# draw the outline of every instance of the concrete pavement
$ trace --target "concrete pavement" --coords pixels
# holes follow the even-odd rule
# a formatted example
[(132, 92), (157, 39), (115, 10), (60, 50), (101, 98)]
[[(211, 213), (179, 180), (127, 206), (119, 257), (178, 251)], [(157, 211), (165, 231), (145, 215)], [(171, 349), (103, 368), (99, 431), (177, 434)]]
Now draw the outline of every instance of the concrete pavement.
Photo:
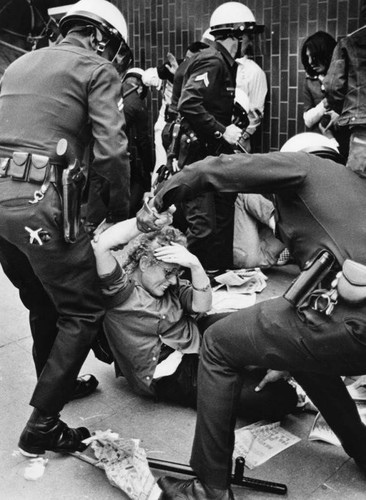
[[(0, 304), (0, 375), (1, 399), (0, 422), (1, 435), (0, 454), (0, 498), (4, 500), (114, 500), (125, 498), (121, 491), (110, 485), (103, 471), (72, 457), (47, 452), (48, 463), (42, 478), (35, 481), (25, 480), (24, 475), (28, 460), (17, 452), (18, 438), (31, 411), (28, 403), (36, 380), (31, 353), (32, 342), (27, 321), (27, 312), (20, 302), (17, 292), (0, 270), (0, 284), (2, 292), (2, 300)], [(112, 430), (127, 438), (139, 438), (148, 455), (160, 459), (188, 463), (195, 424), (195, 411), (172, 405), (160, 404), (140, 398), (131, 392), (123, 378), (116, 379), (112, 366), (101, 363), (90, 353), (81, 373), (93, 373), (101, 382), (95, 394), (85, 399), (69, 403), (62, 413), (62, 418), (71, 426), (85, 425), (92, 430)], [(300, 437), (301, 441), (252, 471), (246, 472), (246, 476), (288, 484), (288, 493), (285, 498), (292, 500), (362, 500), (366, 498), (366, 480), (353, 463), (340, 448), (320, 442), (308, 441), (307, 437), (315, 415), (301, 413), (288, 416), (282, 423), (283, 427)], [(267, 287), (257, 299), (262, 300), (282, 293), (297, 271), (292, 265), (267, 272), (269, 279)], [(242, 488), (233, 488), (237, 499), (259, 500), (281, 498), (277, 495), (257, 492)], [(246, 422), (238, 420), (238, 427), (242, 427)]]

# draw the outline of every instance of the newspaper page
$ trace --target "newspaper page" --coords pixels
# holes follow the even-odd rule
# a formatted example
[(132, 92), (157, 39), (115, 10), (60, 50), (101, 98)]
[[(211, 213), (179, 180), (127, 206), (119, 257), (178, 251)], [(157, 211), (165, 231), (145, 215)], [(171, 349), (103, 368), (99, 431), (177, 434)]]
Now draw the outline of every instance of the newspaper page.
[[(312, 427), (310, 431), (308, 439), (311, 440), (316, 440), (323, 441), (336, 446), (342, 446), (339, 440), (322, 416), (320, 412), (316, 415)], [(363, 403), (356, 404), (362, 421), (366, 425), (366, 405)]]
[(247, 294), (260, 293), (266, 286), (267, 277), (263, 274), (259, 268), (253, 269), (231, 270), (223, 274), (216, 277), (215, 281), (222, 285), (226, 286), (228, 292), (243, 294)]
[(254, 305), (256, 301), (256, 293), (260, 293), (266, 286), (267, 277), (258, 268), (251, 269), (231, 270), (223, 274), (216, 277), (215, 281), (219, 284), (213, 287), (213, 304), (209, 314), (213, 314), (221, 312), (231, 312)]
[(240, 456), (244, 457), (246, 465), (250, 470), (264, 463), (277, 454), (300, 441), (301, 439), (280, 426), (280, 421), (262, 425), (258, 423), (235, 430), (235, 438), (234, 459)]

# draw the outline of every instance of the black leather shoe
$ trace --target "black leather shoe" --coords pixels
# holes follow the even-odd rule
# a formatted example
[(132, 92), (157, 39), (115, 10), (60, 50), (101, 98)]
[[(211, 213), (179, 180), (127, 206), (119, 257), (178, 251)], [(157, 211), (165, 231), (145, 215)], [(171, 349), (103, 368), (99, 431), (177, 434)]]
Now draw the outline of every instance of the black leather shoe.
[(69, 400), (73, 400), (82, 398), (87, 396), (94, 392), (99, 384), (99, 382), (94, 375), (88, 374), (84, 374), (86, 375), (79, 376), (76, 380), (75, 388)]
[(230, 489), (224, 490), (213, 488), (203, 484), (196, 478), (188, 480), (181, 480), (167, 476), (159, 478), (158, 483), (159, 486), (163, 492), (159, 500), (183, 500), (187, 499), (192, 500), (234, 500), (233, 492)]
[(87, 428), (83, 427), (75, 428), (69, 428), (66, 423), (59, 419), (59, 415), (53, 416), (47, 416), (43, 415), (36, 409), (34, 409), (30, 418), (21, 434), (18, 445), (22, 454), (26, 456), (35, 456), (44, 454), (46, 450), (62, 453), (66, 453), (85, 450), (87, 446), (81, 442), (91, 436)]

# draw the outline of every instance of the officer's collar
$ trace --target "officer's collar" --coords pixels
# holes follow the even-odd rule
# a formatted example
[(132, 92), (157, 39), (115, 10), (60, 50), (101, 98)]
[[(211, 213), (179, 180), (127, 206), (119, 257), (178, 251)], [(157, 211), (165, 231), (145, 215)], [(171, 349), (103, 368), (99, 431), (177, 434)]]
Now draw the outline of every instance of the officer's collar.
[(236, 63), (235, 59), (233, 58), (224, 46), (220, 42), (209, 40), (205, 40), (205, 43), (210, 46), (214, 48), (220, 52), (229, 66), (233, 67)]
[(93, 50), (90, 45), (88, 37), (80, 38), (82, 37), (72, 34), (74, 33), (70, 33), (66, 35), (66, 36), (60, 43), (60, 45), (71, 45), (87, 49), (88, 50), (93, 51)]

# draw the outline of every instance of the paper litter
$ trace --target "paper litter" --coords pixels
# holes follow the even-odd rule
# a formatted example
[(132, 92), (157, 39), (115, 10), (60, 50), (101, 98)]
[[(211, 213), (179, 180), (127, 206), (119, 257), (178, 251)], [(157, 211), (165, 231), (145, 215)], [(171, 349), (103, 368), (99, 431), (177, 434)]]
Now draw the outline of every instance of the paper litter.
[(112, 485), (120, 489), (132, 500), (154, 500), (159, 498), (161, 491), (155, 479), (150, 470), (145, 451), (140, 445), (140, 439), (128, 439), (120, 438), (118, 434), (108, 431), (95, 431), (92, 436), (84, 441), (85, 444), (90, 444), (98, 461), (94, 465), (100, 468), (104, 469), (108, 479)]

